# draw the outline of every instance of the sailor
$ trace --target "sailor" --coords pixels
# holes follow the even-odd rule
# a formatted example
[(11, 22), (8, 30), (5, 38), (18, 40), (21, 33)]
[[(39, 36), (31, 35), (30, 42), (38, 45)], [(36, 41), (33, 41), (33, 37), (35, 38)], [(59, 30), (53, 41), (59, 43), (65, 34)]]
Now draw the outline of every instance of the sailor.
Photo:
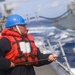
[[(26, 22), (20, 15), (16, 14), (11, 14), (13, 15), (10, 15), (7, 19), (5, 23), (5, 27), (6, 25), (5, 29), (2, 30), (1, 34), (2, 36), (0, 38), (0, 75), (35, 75), (35, 72), (33, 66), (41, 66), (46, 64), (50, 64), (51, 62), (56, 60), (56, 56), (55, 56), (52, 54), (42, 54), (39, 49), (40, 48), (37, 48), (34, 42), (34, 38), (29, 34), (28, 35), (28, 30), (26, 28), (27, 23)], [(38, 61), (44, 59), (46, 58), (49, 60)]]

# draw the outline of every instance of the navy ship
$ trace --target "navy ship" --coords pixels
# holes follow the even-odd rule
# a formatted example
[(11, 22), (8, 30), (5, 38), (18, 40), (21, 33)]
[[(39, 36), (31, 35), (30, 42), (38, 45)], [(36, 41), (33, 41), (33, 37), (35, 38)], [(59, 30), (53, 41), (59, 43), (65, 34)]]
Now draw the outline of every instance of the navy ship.
[[(38, 16), (36, 11), (35, 15), (36, 13), (36, 16), (34, 16), (29, 18), (28, 16), (26, 19), (28, 23), (27, 27), (29, 31), (30, 34), (34, 36), (36, 46), (40, 49), (41, 52), (45, 54), (52, 53), (56, 55), (57, 55), (57, 60), (48, 65), (43, 66), (36, 68), (38, 67), (34, 67), (35, 69), (36, 75), (51, 75), (49, 74), (54, 75), (75, 75), (75, 64), (74, 66), (75, 61), (74, 54), (75, 54), (74, 52), (75, 50), (74, 45), (75, 39), (74, 39), (75, 37), (70, 35), (69, 34), (69, 33), (64, 30), (68, 30), (67, 31), (75, 30), (75, 20), (74, 22), (75, 18), (75, 14), (74, 10), (75, 12), (74, 8), (75, 4), (74, 2), (71, 2), (68, 6), (68, 10), (66, 12), (59, 16), (54, 18), (50, 18), (39, 15), (41, 16)], [(0, 31), (5, 28), (5, 21), (7, 17), (11, 14), (12, 10), (13, 9), (8, 7), (11, 6), (7, 4), (3, 7), (5, 8), (4, 12), (7, 14), (2, 14), (0, 17), (1, 17), (0, 22)], [(31, 22), (29, 21), (34, 19), (36, 19), (36, 21), (33, 21)], [(0, 2), (4, 1), (6, 0), (3, 0)], [(46, 59), (45, 59), (43, 60), (48, 60)], [(42, 20), (39, 19), (44, 19)], [(72, 48), (71, 46), (72, 44)]]

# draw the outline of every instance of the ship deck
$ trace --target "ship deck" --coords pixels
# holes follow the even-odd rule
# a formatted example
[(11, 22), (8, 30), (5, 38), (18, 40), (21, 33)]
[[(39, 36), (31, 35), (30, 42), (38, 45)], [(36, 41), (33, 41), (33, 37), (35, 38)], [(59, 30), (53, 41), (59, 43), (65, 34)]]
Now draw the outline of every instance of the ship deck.
[(34, 67), (36, 74), (37, 75), (59, 75), (57, 73), (50, 64), (49, 65), (45, 65), (40, 67)]

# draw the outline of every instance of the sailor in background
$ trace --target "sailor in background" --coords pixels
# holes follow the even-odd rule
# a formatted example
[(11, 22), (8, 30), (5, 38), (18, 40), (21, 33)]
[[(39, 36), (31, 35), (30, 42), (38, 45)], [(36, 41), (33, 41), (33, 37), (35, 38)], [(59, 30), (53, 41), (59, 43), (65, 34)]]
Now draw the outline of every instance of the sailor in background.
[[(3, 29), (1, 34), (2, 36), (0, 38), (0, 75), (35, 75), (35, 72), (33, 66), (41, 66), (46, 64), (50, 64), (52, 61), (56, 60), (56, 56), (55, 56), (52, 54), (42, 54), (36, 46), (35, 47), (34, 39), (29, 33), (28, 35), (28, 30), (26, 28), (27, 23), (25, 21), (20, 15), (14, 14), (12, 15), (10, 15), (7, 19), (5, 23), (6, 27), (4, 30)], [(48, 58), (48, 60), (40, 61), (38, 61), (46, 58)]]

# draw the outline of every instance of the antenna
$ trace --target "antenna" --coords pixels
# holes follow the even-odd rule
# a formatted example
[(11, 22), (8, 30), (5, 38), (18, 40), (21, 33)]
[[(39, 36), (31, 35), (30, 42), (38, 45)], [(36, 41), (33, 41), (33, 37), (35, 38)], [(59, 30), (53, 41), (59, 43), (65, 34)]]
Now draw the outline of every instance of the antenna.
[(26, 14), (27, 18), (26, 19), (28, 23), (30, 23), (30, 19), (28, 15), (29, 14)]
[(39, 21), (39, 17), (36, 11), (35, 13), (35, 17), (37, 20), (38, 21)]

